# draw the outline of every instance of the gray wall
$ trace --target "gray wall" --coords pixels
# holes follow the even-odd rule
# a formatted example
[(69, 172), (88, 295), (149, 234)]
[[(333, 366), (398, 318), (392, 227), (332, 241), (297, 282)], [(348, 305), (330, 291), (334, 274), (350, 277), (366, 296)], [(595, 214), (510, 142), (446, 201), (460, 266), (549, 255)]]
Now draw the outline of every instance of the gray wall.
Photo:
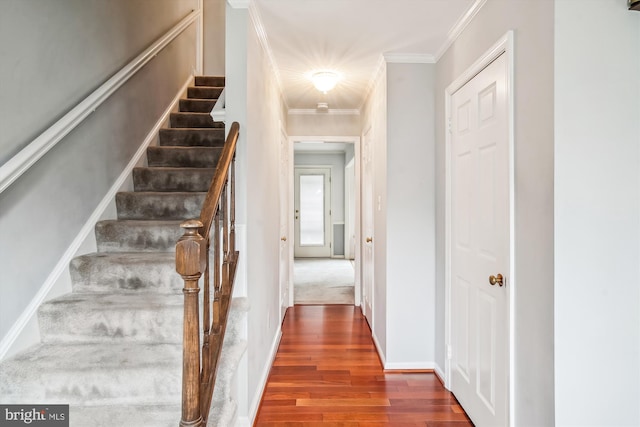
[[(555, 52), (555, 299), (555, 364), (556, 426), (640, 426), (640, 222), (640, 127), (638, 116), (640, 103), (640, 13), (627, 11), (625, 2), (570, 0), (560, 0), (556, 3)], [(604, 374), (588, 375), (595, 370), (602, 370)]]
[(514, 408), (516, 425), (529, 426), (554, 426), (554, 327), (553, 308), (554, 304), (553, 183), (553, 127), (554, 1), (508, 0), (489, 0), (439, 61), (436, 68), (436, 129), (437, 281), (436, 354), (438, 365), (444, 368), (444, 312), (445, 178), (445, 122), (444, 99), (445, 88), (510, 29), (515, 31), (515, 245), (516, 262), (513, 292), (515, 292), (515, 331), (515, 364), (513, 373), (515, 401)]
[(434, 98), (435, 65), (429, 64), (401, 64), (389, 63), (387, 67), (387, 194), (386, 208), (387, 214), (386, 248), (387, 256), (387, 365), (394, 368), (433, 368), (435, 331), (435, 225)]
[[(187, 80), (195, 64), (195, 26), (192, 25), (126, 84), (0, 196), (0, 336), (4, 336), (27, 306), (70, 244), (180, 88)], [(3, 0), (0, 18), (0, 163), (4, 162), (169, 29), (197, 7), (197, 1), (149, 0)]]

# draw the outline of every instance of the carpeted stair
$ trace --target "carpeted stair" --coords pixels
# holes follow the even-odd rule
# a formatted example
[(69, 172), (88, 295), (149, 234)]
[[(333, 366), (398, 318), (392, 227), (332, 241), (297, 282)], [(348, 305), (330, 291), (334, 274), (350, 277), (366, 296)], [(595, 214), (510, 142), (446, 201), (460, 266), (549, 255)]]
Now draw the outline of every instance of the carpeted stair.
[[(42, 343), (0, 364), (0, 403), (62, 403), (71, 405), (70, 425), (79, 427), (90, 426), (118, 427), (127, 426), (176, 426), (180, 418), (182, 359), (183, 281), (175, 271), (175, 243), (183, 233), (179, 225), (183, 220), (198, 217), (224, 142), (223, 123), (214, 123), (208, 114), (224, 86), (224, 77), (196, 77), (195, 86), (188, 89), (188, 99), (180, 100), (180, 112), (171, 113), (170, 128), (159, 131), (158, 146), (148, 147), (147, 166), (135, 168), (133, 172), (134, 191), (116, 195), (117, 220), (100, 221), (95, 228), (98, 252), (76, 257), (69, 265), (74, 292), (43, 304), (38, 312)], [(227, 424), (235, 409), (227, 382), (233, 375), (245, 346), (237, 327), (247, 309), (245, 300), (233, 301), (221, 364), (223, 371), (219, 376), (214, 401), (216, 405), (209, 425), (217, 425), (215, 419)]]

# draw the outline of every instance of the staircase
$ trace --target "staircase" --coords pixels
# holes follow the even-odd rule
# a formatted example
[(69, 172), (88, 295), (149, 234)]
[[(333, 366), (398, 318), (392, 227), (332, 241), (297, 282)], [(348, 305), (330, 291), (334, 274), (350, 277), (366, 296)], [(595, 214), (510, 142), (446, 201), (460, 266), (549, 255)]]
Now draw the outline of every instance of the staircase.
[[(116, 197), (117, 219), (98, 222), (95, 228), (97, 252), (77, 257), (70, 264), (73, 293), (44, 303), (37, 312), (42, 343), (0, 364), (0, 403), (45, 404), (71, 404), (71, 426), (174, 426), (180, 421), (182, 373), (183, 280), (175, 271), (175, 244), (184, 231), (179, 226), (183, 220), (198, 217), (224, 142), (224, 124), (213, 122), (209, 114), (224, 85), (224, 77), (195, 77), (195, 86), (188, 88), (188, 98), (180, 100), (179, 112), (170, 114), (170, 127), (159, 131), (158, 146), (148, 147), (147, 166), (135, 168), (133, 172), (134, 191), (118, 193)], [(234, 412), (228, 384), (245, 347), (236, 326), (247, 309), (245, 300), (232, 302), (229, 330), (225, 340), (221, 368), (226, 372), (219, 374), (212, 414), (209, 425), (228, 425)]]

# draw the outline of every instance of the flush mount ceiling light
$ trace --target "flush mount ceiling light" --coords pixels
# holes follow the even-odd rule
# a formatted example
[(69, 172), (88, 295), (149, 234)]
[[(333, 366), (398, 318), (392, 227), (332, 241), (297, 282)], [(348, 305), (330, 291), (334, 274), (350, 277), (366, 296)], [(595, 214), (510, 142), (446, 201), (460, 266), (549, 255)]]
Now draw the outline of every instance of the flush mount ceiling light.
[(315, 72), (311, 75), (311, 79), (315, 87), (321, 92), (326, 93), (335, 87), (339, 79), (339, 76), (336, 72), (324, 70)]

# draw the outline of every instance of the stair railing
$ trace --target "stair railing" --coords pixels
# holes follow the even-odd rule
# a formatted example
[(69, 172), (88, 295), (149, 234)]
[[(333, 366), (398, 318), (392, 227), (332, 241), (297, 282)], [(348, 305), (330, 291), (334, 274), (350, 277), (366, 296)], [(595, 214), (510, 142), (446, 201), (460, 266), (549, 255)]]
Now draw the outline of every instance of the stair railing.
[[(183, 380), (182, 387), (182, 415), (179, 426), (206, 426), (212, 399), (217, 367), (221, 352), (239, 255), (235, 247), (235, 153), (239, 130), (238, 122), (234, 122), (231, 126), (201, 212), (199, 220), (189, 220), (180, 225), (186, 230), (176, 245), (176, 270), (184, 280)], [(202, 317), (202, 331), (199, 316), (200, 294), (199, 281), (203, 274)], [(200, 349), (200, 337), (203, 341)]]

